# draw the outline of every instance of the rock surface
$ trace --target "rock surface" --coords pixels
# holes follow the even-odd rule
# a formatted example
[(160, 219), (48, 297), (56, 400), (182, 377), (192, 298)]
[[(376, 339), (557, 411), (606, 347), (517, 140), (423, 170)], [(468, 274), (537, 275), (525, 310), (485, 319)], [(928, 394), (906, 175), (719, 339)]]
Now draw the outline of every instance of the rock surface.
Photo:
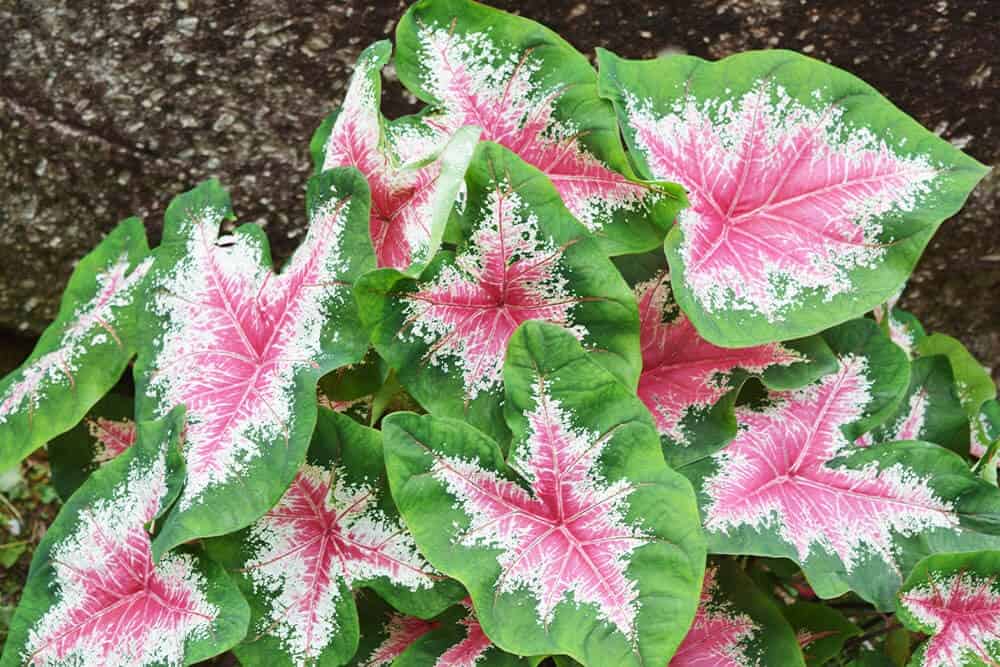
[[(307, 145), (313, 129), (341, 98), (355, 57), (370, 42), (390, 35), (406, 3), (393, 0), (300, 1), (178, 0), (171, 1), (15, 0), (0, 5), (0, 206), (0, 329), (31, 337), (55, 315), (58, 296), (74, 262), (122, 217), (142, 215), (155, 243), (169, 198), (209, 176), (217, 176), (231, 188), (240, 219), (265, 224), (278, 258), (286, 257), (303, 233), (304, 184), (309, 168)], [(750, 48), (792, 48), (848, 69), (875, 85), (902, 109), (988, 165), (1000, 163), (1000, 15), (992, 0), (891, 1), (699, 0), (666, 3), (661, 0), (550, 0), (542, 4), (499, 0), (493, 3), (549, 24), (587, 54), (600, 45), (629, 57), (651, 57), (664, 52), (684, 52), (715, 59)], [(1000, 372), (1000, 178), (994, 172), (979, 188), (963, 211), (941, 229), (919, 266), (903, 303), (934, 329), (960, 336), (983, 362)], [(415, 100), (389, 79), (384, 108), (390, 117), (414, 110)]]

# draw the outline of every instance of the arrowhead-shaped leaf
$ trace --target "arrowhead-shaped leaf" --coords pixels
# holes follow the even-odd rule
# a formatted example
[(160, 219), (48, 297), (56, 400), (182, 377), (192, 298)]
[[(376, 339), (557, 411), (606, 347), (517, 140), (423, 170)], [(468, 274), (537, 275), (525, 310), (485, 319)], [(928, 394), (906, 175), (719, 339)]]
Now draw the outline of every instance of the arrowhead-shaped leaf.
[(381, 91), (380, 71), (389, 61), (392, 45), (387, 41), (380, 41), (368, 47), (359, 57), (342, 106), (323, 122), (312, 141), (317, 172), (347, 165), (359, 169), (367, 180), (371, 192), (370, 231), (378, 266), (396, 268), (417, 276), (437, 250), (478, 136), (476, 128), (458, 128), (448, 142), (438, 146), (433, 138), (409, 125), (394, 132), (383, 120), (379, 110)]
[(466, 0), (424, 0), (412, 6), (397, 25), (397, 69), (402, 83), (440, 113), (426, 115), (424, 123), (446, 137), (464, 124), (481, 127), (483, 140), (498, 142), (549, 176), (569, 210), (596, 236), (605, 252), (616, 254), (645, 251), (657, 246), (683, 202), (683, 193), (677, 186), (654, 189), (625, 177), (633, 173), (622, 148), (612, 107), (597, 95), (597, 76), (585, 57), (557, 35), (538, 23)]
[(361, 426), (347, 416), (321, 409), (307, 460), (280, 501), (248, 529), (213, 541), (209, 550), (219, 560), (240, 573), (240, 584), (252, 607), (251, 636), (233, 650), (245, 665), (283, 665), (344, 664), (357, 650), (359, 630), (353, 590), (369, 586), (401, 610), (430, 618), (465, 595), (460, 586), (436, 573), (420, 555), (391, 502), (385, 478), (380, 432)]
[(47, 448), (53, 484), (62, 499), (67, 500), (93, 471), (125, 452), (134, 444), (137, 432), (135, 423), (132, 419), (134, 408), (134, 399), (111, 392), (95, 404), (81, 423), (69, 431), (49, 442)]
[(178, 442), (181, 421), (176, 411), (162, 421), (139, 424), (139, 444), (93, 474), (66, 504), (40, 544), (0, 663), (5, 667), (27, 664), (42, 666), (69, 665), (131, 666), (194, 663), (226, 650), (245, 635), (249, 616), (248, 606), (220, 566), (191, 552), (170, 552), (153, 563), (150, 536), (146, 529), (175, 499), (184, 480)]
[(681, 306), (708, 341), (727, 346), (747, 346), (808, 335), (869, 311), (899, 290), (939, 223), (957, 211), (986, 168), (914, 122), (860, 79), (826, 64), (788, 51), (749, 52), (711, 63), (691, 56), (672, 56), (649, 61), (628, 61), (599, 49), (601, 92), (614, 102), (629, 145), (644, 177), (678, 182), (687, 189), (691, 206), (681, 212), (665, 243), (674, 289)]
[(417, 282), (394, 271), (375, 271), (359, 281), (355, 294), (377, 350), (397, 372), (404, 386), (431, 414), (463, 418), (502, 441), (506, 430), (500, 414), (502, 366), (507, 343), (517, 326), (527, 320), (543, 320), (563, 325), (595, 352), (594, 358), (615, 373), (626, 386), (635, 386), (640, 367), (637, 335), (638, 321), (634, 298), (612, 263), (602, 255), (590, 235), (566, 210), (550, 182), (538, 171), (495, 143), (481, 143), (467, 173), (468, 198), (465, 214), (471, 224), (456, 254), (442, 253)]
[(472, 609), (471, 602), (467, 601), (436, 618), (434, 622), (436, 626), (413, 640), (391, 665), (397, 667), (526, 667), (530, 664), (527, 659), (507, 653), (496, 647), (483, 631)]
[(516, 438), (506, 463), (499, 447), (477, 430), (457, 420), (395, 412), (384, 420), (387, 469), (393, 496), (419, 547), (432, 564), (466, 585), (485, 633), (503, 650), (522, 655), (568, 654), (588, 664), (663, 664), (679, 645), (695, 613), (704, 563), (698, 519), (689, 485), (664, 465), (652, 418), (638, 399), (586, 353), (571, 333), (549, 324), (528, 322), (511, 339), (505, 372), (507, 417)]
[(803, 657), (794, 633), (778, 609), (731, 560), (722, 560), (717, 564), (710, 564), (706, 569), (700, 602), (694, 622), (670, 663), (670, 667), (748, 667), (760, 665), (804, 666)]
[[(974, 477), (962, 459), (940, 447), (925, 442), (900, 442), (865, 449), (854, 446), (854, 439), (882, 421), (898, 406), (908, 374), (893, 377), (892, 366), (908, 370), (904, 353), (881, 334), (873, 320), (855, 320), (825, 335), (841, 359), (840, 370), (803, 389), (772, 393), (770, 406), (758, 412), (746, 406), (737, 410), (741, 433), (724, 449), (711, 458), (682, 469), (696, 483), (710, 550), (720, 553), (743, 553), (787, 557), (799, 563), (820, 597), (832, 597), (851, 589), (883, 609), (888, 609), (905, 573), (923, 556), (944, 550), (966, 551), (1000, 544), (1000, 490)], [(889, 350), (900, 359), (885, 357)]]
[(131, 218), (121, 223), (89, 254), (78, 263), (65, 290), (56, 320), (47, 328), (30, 356), (19, 368), (0, 381), (0, 470), (11, 467), (42, 444), (76, 425), (93, 405), (116, 383), (135, 351), (135, 295), (150, 266), (144, 229), (140, 219)]
[(228, 194), (213, 180), (175, 199), (167, 211), (163, 239), (148, 284), (143, 317), (144, 347), (136, 363), (137, 419), (154, 418), (183, 403), (187, 408), (185, 451), (187, 478), (177, 505), (166, 518), (153, 548), (157, 554), (190, 539), (227, 533), (246, 526), (275, 504), (302, 464), (315, 421), (317, 379), (328, 370), (361, 360), (367, 346), (351, 293), (352, 280), (375, 265), (368, 234), (368, 190), (358, 171), (347, 168), (328, 171), (311, 179), (307, 196), (310, 225), (305, 240), (280, 274), (272, 272), (266, 238), (259, 226), (243, 225), (231, 234), (220, 235), (219, 223), (232, 216)]
[(997, 664), (1000, 660), (1000, 586), (997, 581), (1000, 570), (1000, 551), (985, 551), (965, 554), (941, 554), (928, 557), (916, 565), (899, 593), (897, 608), (900, 619), (909, 629), (931, 635), (917, 650), (909, 663), (914, 667), (974, 667)]

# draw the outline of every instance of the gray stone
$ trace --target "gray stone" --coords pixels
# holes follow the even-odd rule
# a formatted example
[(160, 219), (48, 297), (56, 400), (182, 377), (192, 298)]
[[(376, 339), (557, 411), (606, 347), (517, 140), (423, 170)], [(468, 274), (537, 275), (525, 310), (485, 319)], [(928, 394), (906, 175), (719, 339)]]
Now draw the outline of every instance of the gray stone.
[[(286, 258), (302, 235), (308, 140), (321, 119), (338, 104), (354, 58), (367, 43), (389, 36), (406, 3), (364, 0), (287, 2), (180, 1), (14, 0), (0, 4), (0, 93), (0, 328), (35, 336), (54, 315), (60, 291), (74, 263), (120, 219), (138, 213), (157, 242), (163, 211), (172, 196), (213, 175), (231, 187), (237, 212), (242, 220), (266, 222), (276, 258)], [(872, 83), (903, 109), (986, 164), (1000, 161), (1000, 43), (1000, 20), (991, 0), (956, 0), (900, 3), (889, 0), (835, 0), (819, 3), (790, 0), (692, 0), (686, 3), (649, 0), (516, 2), (504, 0), (495, 4), (542, 20), (588, 54), (600, 45), (632, 58), (682, 52), (716, 59), (747, 48), (793, 48), (848, 69)], [(1000, 369), (1000, 184), (994, 174), (977, 190), (964, 210), (941, 229), (919, 266), (903, 302), (932, 328), (960, 336), (986, 364)], [(384, 110), (391, 116), (414, 110), (414, 99), (389, 80)]]

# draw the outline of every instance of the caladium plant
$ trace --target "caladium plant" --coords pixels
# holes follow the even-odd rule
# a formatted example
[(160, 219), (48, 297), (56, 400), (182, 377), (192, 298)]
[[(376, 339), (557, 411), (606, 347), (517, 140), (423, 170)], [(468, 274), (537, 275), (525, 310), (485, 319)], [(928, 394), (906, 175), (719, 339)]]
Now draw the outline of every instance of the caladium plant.
[[(216, 180), (203, 183), (169, 204), (160, 245), (150, 251), (138, 219), (123, 221), (74, 271), (57, 317), (24, 364), (0, 382), (0, 474), (26, 457), (31, 480), (47, 471), (65, 504), (37, 546), (0, 665), (186, 665), (229, 651), (222, 664), (378, 667), (756, 666), (987, 665), (1000, 664), (1000, 487), (1000, 405), (990, 373), (954, 338), (930, 331), (896, 303), (922, 248), (985, 172), (983, 166), (922, 128), (852, 74), (784, 50), (742, 54), (713, 63), (682, 55), (638, 63), (599, 50), (597, 66), (547, 27), (467, 0), (418, 0), (401, 16), (395, 37), (362, 50), (343, 98), (312, 137), (304, 242), (276, 273), (261, 226), (235, 226), (229, 196)], [(427, 105), (411, 116), (387, 119), (380, 109), (383, 70)], [(5, 532), (21, 530), (15, 507)], [(134, 355), (133, 383), (121, 376)]]

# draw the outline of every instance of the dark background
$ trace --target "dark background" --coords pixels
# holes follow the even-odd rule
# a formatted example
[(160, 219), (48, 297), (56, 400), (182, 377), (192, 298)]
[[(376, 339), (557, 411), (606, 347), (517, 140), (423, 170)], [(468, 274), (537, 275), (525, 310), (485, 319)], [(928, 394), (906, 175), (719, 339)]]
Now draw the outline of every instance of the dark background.
[[(320, 120), (340, 102), (355, 57), (366, 44), (389, 35), (407, 3), (387, 0), (305, 1), (50, 1), (0, 0), (0, 369), (18, 362), (56, 311), (58, 297), (73, 264), (124, 216), (141, 214), (156, 243), (164, 209), (171, 197), (209, 176), (219, 176), (231, 189), (240, 219), (265, 224), (278, 259), (286, 258), (304, 232), (303, 195), (308, 169), (308, 140)], [(920, 122), (990, 166), (1000, 162), (1000, 3), (984, 0), (879, 1), (731, 0), (547, 0), (543, 2), (498, 1), (493, 4), (543, 21), (588, 55), (599, 45), (629, 57), (651, 57), (668, 50), (717, 59), (741, 50), (778, 47), (795, 49), (847, 69), (865, 79)], [(962, 212), (942, 227), (917, 269), (903, 302), (932, 329), (959, 336), (984, 363), (1000, 371), (1000, 227), (996, 171), (983, 181)], [(383, 110), (391, 117), (414, 110), (416, 101), (401, 89), (389, 70)]]

